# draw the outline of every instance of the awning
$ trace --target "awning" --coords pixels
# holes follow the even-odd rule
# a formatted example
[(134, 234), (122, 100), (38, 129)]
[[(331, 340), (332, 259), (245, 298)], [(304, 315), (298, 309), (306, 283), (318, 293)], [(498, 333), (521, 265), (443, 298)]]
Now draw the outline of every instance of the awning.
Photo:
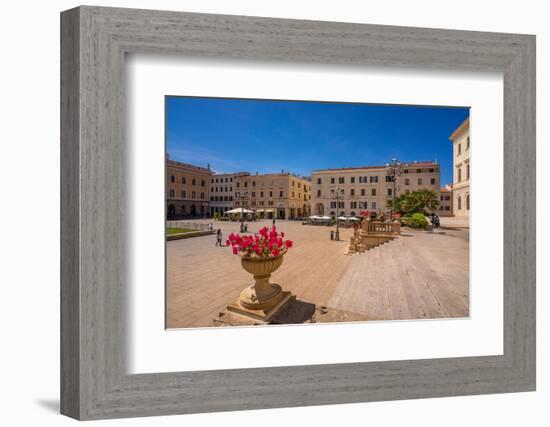
[(254, 213), (254, 211), (246, 209), (247, 208), (235, 208), (225, 212), (225, 214), (232, 214), (249, 213)]

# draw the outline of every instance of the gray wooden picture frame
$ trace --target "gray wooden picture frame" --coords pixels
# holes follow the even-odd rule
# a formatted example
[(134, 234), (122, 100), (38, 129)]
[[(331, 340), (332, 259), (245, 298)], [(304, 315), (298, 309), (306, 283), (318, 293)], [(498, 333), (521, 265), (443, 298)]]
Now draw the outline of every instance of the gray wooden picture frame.
[[(187, 13), (82, 6), (61, 13), (61, 413), (81, 420), (298, 406), (525, 391), (535, 391), (535, 37), (531, 35), (508, 34)], [(493, 356), (206, 371), (128, 375), (126, 369), (125, 285), (127, 276), (125, 214), (126, 165), (124, 60), (127, 53), (175, 54), (196, 57), (235, 58), (329, 64), (422, 67), (457, 70), (486, 70), (503, 72), (504, 85), (504, 353)]]

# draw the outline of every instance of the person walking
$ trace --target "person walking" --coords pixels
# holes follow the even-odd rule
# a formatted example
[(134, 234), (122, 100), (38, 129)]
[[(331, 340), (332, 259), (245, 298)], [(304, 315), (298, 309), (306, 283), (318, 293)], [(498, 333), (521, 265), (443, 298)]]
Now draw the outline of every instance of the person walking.
[(276, 222), (276, 218), (274, 217), (273, 216), (272, 225), (275, 226)]
[(222, 246), (222, 233), (221, 229), (218, 229), (216, 233), (216, 242), (215, 246)]

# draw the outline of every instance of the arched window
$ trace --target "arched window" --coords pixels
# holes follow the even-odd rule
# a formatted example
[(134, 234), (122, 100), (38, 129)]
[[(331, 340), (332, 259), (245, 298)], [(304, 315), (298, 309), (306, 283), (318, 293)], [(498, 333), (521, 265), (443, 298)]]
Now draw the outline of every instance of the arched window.
[(192, 180), (192, 185), (196, 185), (196, 181), (194, 177)]
[(468, 193), (466, 196), (466, 209), (469, 210), (470, 210), (470, 196)]
[(461, 206), (462, 202), (461, 196), (458, 196), (457, 202), (457, 206), (458, 210), (461, 210)]
[(353, 210), (351, 213), (350, 211), (350, 216), (354, 217), (355, 216), (355, 212)]
[(335, 217), (335, 213), (336, 212), (332, 211), (331, 210), (330, 215), (333, 219)]

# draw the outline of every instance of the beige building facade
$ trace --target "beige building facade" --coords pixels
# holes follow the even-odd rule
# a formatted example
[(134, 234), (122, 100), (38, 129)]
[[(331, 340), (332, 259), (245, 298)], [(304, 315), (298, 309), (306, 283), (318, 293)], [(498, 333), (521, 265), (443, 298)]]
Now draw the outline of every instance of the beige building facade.
[[(311, 207), (313, 215), (337, 216), (358, 216), (362, 210), (381, 212), (388, 212), (387, 201), (392, 199), (393, 185), (391, 179), (387, 174), (386, 166), (366, 166), (358, 167), (318, 170), (313, 171), (312, 176), (313, 191)], [(396, 197), (404, 193), (415, 191), (421, 189), (432, 189), (439, 195), (440, 185), (440, 164), (433, 162), (412, 162), (402, 164), (402, 174), (396, 178)], [(339, 201), (334, 198), (339, 188), (341, 196)]]
[(470, 209), (470, 138), (469, 117), (448, 137), (453, 142), (453, 164), (454, 168), (453, 175), (453, 215), (459, 217), (469, 217)]
[(440, 189), (439, 206), (437, 213), (440, 216), (453, 216), (453, 191), (451, 185), (446, 185)]
[(235, 185), (237, 177), (242, 177), (250, 174), (247, 172), (235, 172), (237, 173), (223, 174), (214, 174), (210, 179), (210, 216), (217, 214), (223, 215), (224, 212), (231, 210), (234, 206), (236, 189)]
[(166, 162), (166, 214), (168, 219), (174, 219), (188, 217), (206, 217), (209, 213), (209, 185), (211, 177), (213, 173), (210, 169), (172, 160), (167, 157)]
[(273, 174), (260, 174), (235, 177), (235, 196), (234, 207), (243, 207), (255, 211), (260, 217), (286, 219), (297, 219), (309, 215), (312, 193), (311, 181), (306, 178), (286, 173), (277, 173)]

